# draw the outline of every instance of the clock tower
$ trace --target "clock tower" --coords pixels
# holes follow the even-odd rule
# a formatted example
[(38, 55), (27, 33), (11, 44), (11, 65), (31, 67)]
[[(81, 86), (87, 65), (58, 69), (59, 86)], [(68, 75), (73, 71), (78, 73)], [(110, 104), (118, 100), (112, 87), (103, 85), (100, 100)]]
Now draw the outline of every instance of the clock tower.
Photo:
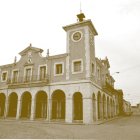
[[(67, 36), (67, 46), (66, 50), (69, 55), (68, 56), (66, 62), (67, 63), (66, 70), (67, 68), (66, 79), (68, 80), (72, 80), (81, 78), (82, 79), (86, 79), (90, 78), (91, 74), (92, 63), (94, 63), (95, 59), (95, 53), (94, 36), (96, 36), (98, 34), (91, 20), (84, 20), (85, 16), (84, 13), (81, 13), (77, 15), (78, 21), (77, 19), (77, 23), (71, 24), (63, 27), (63, 28), (66, 32)], [(81, 71), (75, 73), (73, 69), (74, 65), (74, 61), (75, 62), (81, 62)], [(77, 64), (78, 67), (78, 63)]]

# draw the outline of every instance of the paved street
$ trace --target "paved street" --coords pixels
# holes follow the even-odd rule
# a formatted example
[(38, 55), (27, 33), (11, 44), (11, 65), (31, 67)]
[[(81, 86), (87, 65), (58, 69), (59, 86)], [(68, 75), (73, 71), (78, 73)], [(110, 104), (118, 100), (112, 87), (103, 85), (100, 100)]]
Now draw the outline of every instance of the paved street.
[(103, 124), (97, 125), (76, 125), (56, 124), (48, 124), (44, 122), (36, 122), (18, 121), (6, 121), (0, 120), (0, 138), (25, 138), (23, 139), (30, 138), (28, 139), (33, 138), (32, 139), (36, 138), (41, 139), (41, 138), (52, 139), (56, 138), (59, 139), (83, 139), (89, 139), (87, 138), (98, 140), (140, 140), (140, 116), (130, 116), (132, 117), (127, 117), (119, 118)]

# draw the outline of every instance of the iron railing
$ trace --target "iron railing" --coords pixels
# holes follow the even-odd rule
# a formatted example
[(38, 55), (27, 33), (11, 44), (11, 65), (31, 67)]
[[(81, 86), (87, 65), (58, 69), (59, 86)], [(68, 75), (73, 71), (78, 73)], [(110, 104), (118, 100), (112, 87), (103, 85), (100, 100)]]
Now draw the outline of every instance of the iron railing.
[(33, 75), (31, 76), (26, 76), (14, 78), (10, 78), (7, 80), (7, 84), (16, 84), (31, 83), (44, 82), (48, 83), (49, 81), (49, 76), (47, 75), (43, 76), (39, 75)]

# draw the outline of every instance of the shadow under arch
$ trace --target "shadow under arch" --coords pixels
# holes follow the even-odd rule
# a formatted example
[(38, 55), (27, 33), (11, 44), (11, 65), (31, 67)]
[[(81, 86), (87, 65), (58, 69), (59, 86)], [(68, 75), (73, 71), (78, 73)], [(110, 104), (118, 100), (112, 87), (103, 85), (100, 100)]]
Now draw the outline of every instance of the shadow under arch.
[(65, 119), (65, 114), (66, 110), (65, 112), (66, 104), (66, 100), (65, 93), (61, 90), (57, 89), (59, 90), (55, 90), (52, 94), (52, 106), (51, 119), (54, 120), (52, 119), (57, 119), (58, 121), (58, 119), (62, 120)]
[(75, 94), (74, 92), (73, 99), (73, 120), (83, 120), (83, 98), (81, 93), (80, 92), (76, 92)]
[(40, 118), (45, 119), (47, 118), (47, 114), (48, 100), (48, 96), (46, 92), (44, 91), (38, 91), (35, 98), (36, 102), (35, 114), (35, 118), (38, 119)]
[(112, 119), (113, 115), (113, 110), (112, 103), (112, 99), (110, 99), (110, 116)]
[(31, 114), (31, 102), (32, 98), (31, 93), (26, 91), (26, 92), (23, 93), (21, 97), (21, 113), (20, 118), (27, 118), (25, 119), (30, 118)]
[(0, 117), (4, 117), (5, 107), (5, 103), (6, 97), (4, 93), (0, 93)]
[(17, 93), (14, 92), (10, 94), (8, 99), (9, 105), (8, 113), (8, 117), (16, 117), (17, 109), (17, 104), (18, 98)]
[(101, 94), (102, 93), (98, 92), (97, 97), (98, 109), (98, 119), (101, 119), (102, 115), (102, 107)]
[(109, 97), (107, 97), (107, 117), (110, 118), (110, 106)]
[(92, 95), (92, 102), (93, 114), (93, 120), (96, 121), (96, 97), (94, 92)]

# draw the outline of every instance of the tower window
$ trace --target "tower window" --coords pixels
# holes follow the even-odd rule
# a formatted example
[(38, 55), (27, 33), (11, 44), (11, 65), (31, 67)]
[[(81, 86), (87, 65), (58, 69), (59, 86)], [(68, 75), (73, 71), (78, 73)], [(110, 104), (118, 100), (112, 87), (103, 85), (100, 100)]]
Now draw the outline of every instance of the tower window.
[(80, 73), (83, 71), (83, 67), (82, 60), (74, 60), (72, 66), (72, 72), (73, 74)]
[(77, 72), (81, 71), (81, 61), (78, 61), (74, 62), (74, 72)]

